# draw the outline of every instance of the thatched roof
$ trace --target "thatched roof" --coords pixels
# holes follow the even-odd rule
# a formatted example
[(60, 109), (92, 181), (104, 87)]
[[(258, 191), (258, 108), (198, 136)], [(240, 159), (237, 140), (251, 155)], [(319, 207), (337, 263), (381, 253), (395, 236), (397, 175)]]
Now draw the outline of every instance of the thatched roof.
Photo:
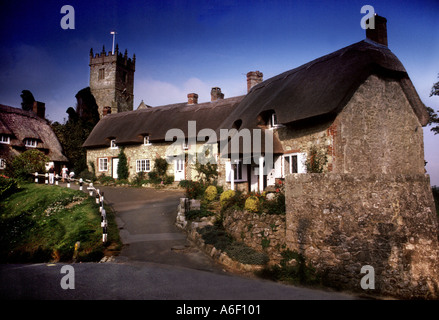
[(85, 147), (101, 147), (110, 146), (110, 140), (115, 139), (118, 145), (142, 143), (144, 136), (148, 135), (150, 141), (164, 141), (167, 131), (173, 128), (182, 130), (187, 138), (188, 136), (188, 121), (196, 121), (196, 133), (205, 128), (216, 130), (222, 122), (234, 109), (244, 96), (232, 97), (234, 98), (220, 99), (215, 101), (190, 105), (186, 103), (181, 103), (162, 106), (112, 114), (107, 115), (99, 121), (83, 145)]
[(67, 158), (63, 154), (61, 145), (55, 134), (46, 120), (39, 117), (33, 112), (11, 107), (10, 106), (0, 105), (0, 134), (10, 136), (10, 146), (16, 149), (25, 150), (24, 139), (35, 139), (37, 142), (37, 149), (44, 151), (51, 161), (55, 161), (68, 162)]
[(312, 61), (299, 67), (273, 77), (253, 87), (241, 102), (220, 126), (222, 128), (232, 128), (236, 120), (241, 122), (241, 128), (258, 128), (258, 116), (272, 110), (276, 113), (278, 122), (284, 124), (312, 118), (338, 114), (344, 107), (361, 84), (372, 74), (388, 77), (398, 80), (422, 125), (426, 125), (428, 120), (428, 114), (409, 78), (405, 69), (399, 60), (387, 47), (368, 40), (364, 40)]

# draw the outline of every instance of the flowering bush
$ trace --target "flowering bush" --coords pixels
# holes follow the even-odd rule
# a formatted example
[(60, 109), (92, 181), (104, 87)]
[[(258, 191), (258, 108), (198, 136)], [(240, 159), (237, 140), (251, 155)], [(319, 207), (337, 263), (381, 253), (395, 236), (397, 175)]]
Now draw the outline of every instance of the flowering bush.
[(245, 202), (245, 210), (249, 211), (250, 212), (258, 212), (260, 209), (260, 200), (255, 196), (251, 196), (247, 198)]
[(233, 190), (227, 190), (221, 194), (220, 199), (220, 203), (222, 207), (225, 207), (230, 199), (234, 197), (235, 195), (235, 191)]
[(204, 193), (204, 199), (208, 201), (212, 201), (215, 200), (216, 197), (218, 192), (216, 186), (211, 185), (207, 187)]

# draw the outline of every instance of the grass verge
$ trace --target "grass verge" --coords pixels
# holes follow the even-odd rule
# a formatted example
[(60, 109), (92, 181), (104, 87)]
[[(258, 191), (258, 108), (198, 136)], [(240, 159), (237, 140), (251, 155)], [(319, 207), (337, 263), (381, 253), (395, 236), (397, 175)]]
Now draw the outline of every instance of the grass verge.
[[(0, 262), (5, 263), (18, 262), (22, 263), (33, 262), (63, 261), (65, 262), (72, 261), (76, 242), (80, 241), (80, 246), (76, 256), (76, 261), (99, 261), (103, 256), (107, 246), (102, 245), (102, 229), (100, 225), (101, 219), (98, 206), (93, 198), (80, 191), (54, 186), (30, 184), (25, 184), (15, 193), (2, 200), (0, 204)], [(120, 243), (119, 235), (112, 210), (108, 207), (107, 218), (109, 223), (108, 238), (108, 244)]]

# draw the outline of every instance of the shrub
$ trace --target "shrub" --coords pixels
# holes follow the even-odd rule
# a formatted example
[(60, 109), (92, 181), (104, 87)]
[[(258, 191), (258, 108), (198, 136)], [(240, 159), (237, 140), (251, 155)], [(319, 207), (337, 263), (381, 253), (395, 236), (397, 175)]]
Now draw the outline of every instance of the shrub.
[(23, 180), (29, 180), (31, 175), (32, 175), (36, 172), (41, 173), (45, 172), (45, 164), (50, 161), (48, 157), (45, 154), (38, 150), (27, 150), (13, 159), (11, 166), (12, 172), (15, 178)]
[(0, 175), (0, 199), (4, 199), (10, 195), (14, 193), (19, 189), (18, 184), (16, 180), (2, 175)]
[(204, 193), (204, 199), (208, 201), (214, 201), (217, 195), (217, 187), (212, 185), (207, 187)]
[(233, 190), (227, 190), (221, 194), (220, 199), (220, 203), (222, 207), (228, 206), (227, 205), (228, 201), (235, 196), (235, 191)]
[(129, 173), (127, 158), (124, 152), (124, 148), (121, 148), (118, 158), (119, 160), (117, 169), (118, 179), (124, 180), (128, 179)]
[(183, 180), (179, 182), (179, 186), (185, 188), (185, 193), (187, 198), (192, 199), (201, 199), (204, 195), (205, 187), (206, 189), (205, 185), (199, 182), (190, 180)]
[(260, 203), (259, 199), (255, 196), (251, 196), (247, 198), (245, 202), (245, 210), (249, 211), (250, 212), (259, 212), (260, 208)]

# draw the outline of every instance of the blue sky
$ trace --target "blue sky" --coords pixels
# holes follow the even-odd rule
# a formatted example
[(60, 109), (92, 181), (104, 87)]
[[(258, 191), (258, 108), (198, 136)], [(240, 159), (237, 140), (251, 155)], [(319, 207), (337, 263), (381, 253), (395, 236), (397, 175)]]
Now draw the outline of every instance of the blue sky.
[[(22, 90), (29, 89), (36, 99), (46, 103), (46, 115), (50, 120), (62, 122), (67, 116), (66, 109), (76, 104), (75, 93), (89, 85), (89, 50), (100, 52), (104, 44), (107, 51), (111, 50), (112, 41), (111, 30), (117, 30), (116, 40), (121, 51), (128, 50), (128, 55), (136, 54), (134, 109), (142, 101), (153, 106), (186, 101), (188, 92), (198, 92), (200, 102), (210, 100), (210, 87), (219, 86), (226, 97), (246, 94), (246, 72), (257, 70), (263, 72), (266, 79), (346, 46), (365, 39), (365, 32), (360, 26), (361, 6), (372, 5), (377, 13), (387, 18), (389, 47), (403, 63), (423, 102), (439, 111), (439, 97), (428, 97), (433, 83), (439, 80), (439, 4), (438, 0), (400, 1), (231, 1), (118, 1), (114, 0), (74, 1), (69, 0), (23, 1), (6, 1), (0, 3), (0, 103), (20, 107)], [(439, 135), (434, 136), (427, 127), (424, 132), (426, 167), (433, 184), (439, 185)], [(75, 30), (63, 30), (59, 24), (63, 16), (60, 11), (63, 5), (71, 5), (75, 10)]]

